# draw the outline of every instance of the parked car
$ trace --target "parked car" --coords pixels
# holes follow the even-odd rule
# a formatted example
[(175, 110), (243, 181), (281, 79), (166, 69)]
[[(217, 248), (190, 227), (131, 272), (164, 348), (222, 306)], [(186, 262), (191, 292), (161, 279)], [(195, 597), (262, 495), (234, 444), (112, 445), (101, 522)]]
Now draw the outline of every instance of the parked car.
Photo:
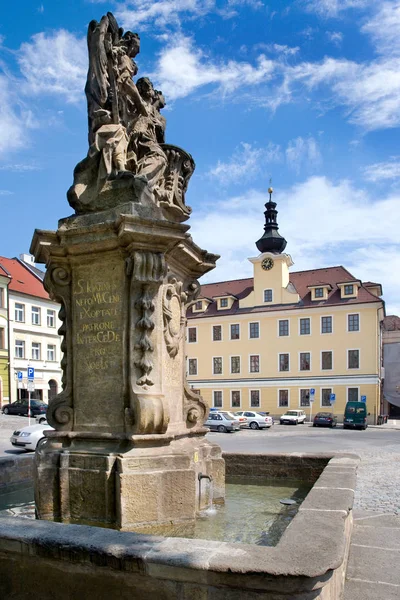
[(343, 429), (353, 428), (357, 428), (365, 430), (368, 426), (367, 421), (367, 416), (371, 413), (367, 413), (367, 408), (365, 402), (347, 402), (345, 409), (343, 424)]
[[(2, 413), (6, 415), (8, 414), (13, 415), (28, 416), (28, 399), (23, 399), (7, 404), (2, 407)], [(47, 410), (48, 405), (40, 400), (31, 399), (30, 403), (31, 411), (31, 416), (35, 416), (39, 414), (45, 414)]]
[(320, 426), (327, 426), (332, 428), (337, 426), (337, 418), (333, 413), (329, 412), (320, 412), (315, 415), (313, 422), (313, 426), (315, 427)]
[(300, 423), (304, 423), (306, 419), (306, 415), (305, 411), (301, 410), (288, 410), (287, 412), (280, 417), (280, 424), (292, 424), (296, 425)]
[(40, 415), (36, 415), (35, 419), (37, 424), (43, 424), (41, 423), (47, 424), (47, 418), (46, 414), (38, 414)]
[(237, 431), (240, 429), (240, 422), (228, 413), (230, 412), (222, 411), (220, 412), (210, 412), (207, 420), (204, 424), (205, 426), (210, 428), (210, 431), (226, 432)]
[(10, 439), (13, 446), (23, 448), (27, 450), (35, 451), (38, 444), (44, 437), (44, 431), (49, 430), (54, 430), (51, 426), (47, 424), (39, 424), (30, 426), (14, 431)]
[(269, 416), (263, 415), (255, 411), (237, 411), (235, 414), (236, 418), (243, 419), (244, 417), (245, 421), (244, 426), (253, 429), (253, 430), (272, 427), (273, 423), (273, 419)]

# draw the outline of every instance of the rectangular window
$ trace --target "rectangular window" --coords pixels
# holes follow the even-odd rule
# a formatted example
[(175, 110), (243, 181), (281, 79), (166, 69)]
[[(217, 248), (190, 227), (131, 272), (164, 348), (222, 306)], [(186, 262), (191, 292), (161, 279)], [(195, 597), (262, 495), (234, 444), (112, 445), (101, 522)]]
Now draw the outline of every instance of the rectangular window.
[(358, 369), (359, 367), (359, 350), (348, 350), (348, 368), (351, 369)]
[(264, 302), (272, 302), (273, 298), (273, 293), (272, 289), (267, 289), (265, 290), (264, 291)]
[(259, 355), (250, 355), (250, 373), (259, 373), (260, 369), (260, 362)]
[(333, 367), (333, 355), (332, 351), (322, 351), (321, 354), (321, 369), (324, 370), (331, 370)]
[(344, 288), (344, 295), (353, 295), (354, 286), (352, 285), (345, 285)]
[(324, 294), (324, 289), (322, 288), (315, 288), (315, 298), (323, 298)]
[(25, 342), (20, 340), (16, 340), (15, 343), (15, 358), (25, 358)]
[(32, 325), (40, 325), (40, 309), (41, 308), (32, 306), (31, 309), (31, 315)]
[(197, 341), (197, 328), (195, 327), (189, 327), (188, 330), (188, 342), (191, 343), (196, 343)]
[(310, 405), (310, 390), (308, 389), (300, 389), (300, 406), (303, 407), (309, 407)]
[(279, 336), (289, 336), (289, 320), (285, 319), (286, 320), (279, 320)]
[(53, 328), (54, 328), (56, 324), (55, 321), (55, 311), (50, 309), (47, 309), (47, 326)]
[(222, 391), (214, 391), (213, 394), (213, 406), (216, 408), (222, 408), (223, 404), (222, 399)]
[(241, 394), (239, 390), (235, 391), (232, 391), (231, 394), (231, 404), (232, 408), (240, 408), (241, 406)]
[(202, 307), (203, 303), (200, 299), (199, 301), (196, 301), (195, 306), (195, 310), (202, 310)]
[(213, 341), (221, 341), (222, 339), (222, 326), (220, 325), (216, 325), (214, 326), (213, 327)]
[(259, 408), (260, 406), (260, 394), (259, 390), (251, 390), (250, 393), (250, 407), (253, 408)]
[(358, 400), (358, 388), (348, 388), (348, 396), (347, 401), (350, 402), (357, 402)]
[(222, 374), (222, 357), (214, 357), (213, 360), (213, 374)]
[(240, 325), (238, 324), (234, 324), (230, 325), (230, 339), (232, 340), (236, 340), (240, 339)]
[(321, 332), (322, 334), (327, 333), (332, 333), (332, 317), (330, 316), (324, 316), (326, 317), (321, 317)]
[(40, 360), (41, 356), (41, 344), (39, 343), (32, 343), (32, 360)]
[(279, 354), (279, 371), (283, 372), (288, 371), (289, 371), (289, 354), (287, 353), (282, 353), (284, 354)]
[(309, 335), (310, 333), (310, 318), (301, 318), (300, 321), (300, 335)]
[(24, 304), (16, 303), (15, 306), (15, 321), (18, 322), (25, 322), (25, 306)]
[(257, 322), (251, 322), (249, 325), (249, 335), (250, 339), (260, 338), (259, 337), (259, 323)]
[(308, 352), (302, 352), (304, 353), (300, 353), (300, 370), (303, 371), (309, 371), (310, 369), (310, 353)]
[(331, 405), (330, 398), (332, 391), (332, 389), (330, 388), (326, 388), (321, 390), (321, 406), (324, 407), (330, 407)]
[(220, 307), (222, 308), (224, 308), (228, 307), (228, 300), (227, 298), (224, 298), (220, 299)]
[(195, 358), (190, 358), (188, 361), (188, 369), (189, 375), (197, 375), (197, 359)]
[(240, 373), (240, 356), (232, 356), (231, 359), (231, 373)]
[(0, 328), (0, 349), (5, 349), (5, 332), (4, 328)]
[(4, 308), (4, 288), (0, 288), (0, 308)]
[(283, 390), (279, 390), (279, 400), (278, 398), (279, 407), (288, 407), (289, 405), (289, 391), (285, 389)]
[(51, 344), (47, 345), (47, 361), (55, 361), (56, 359), (56, 346), (54, 345), (49, 345)]
[(359, 314), (349, 314), (348, 317), (348, 331), (359, 331)]

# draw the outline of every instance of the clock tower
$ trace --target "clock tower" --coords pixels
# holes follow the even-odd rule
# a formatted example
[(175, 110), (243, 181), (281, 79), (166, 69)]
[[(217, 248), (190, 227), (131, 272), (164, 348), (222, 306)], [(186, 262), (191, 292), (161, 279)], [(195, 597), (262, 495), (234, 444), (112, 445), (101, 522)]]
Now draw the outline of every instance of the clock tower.
[(289, 254), (284, 253), (287, 243), (284, 237), (279, 234), (278, 229), (276, 203), (272, 201), (273, 190), (271, 186), (268, 190), (270, 200), (266, 203), (264, 235), (255, 243), (261, 254), (256, 257), (248, 259), (254, 264), (254, 288), (252, 293), (239, 302), (241, 307), (297, 303), (300, 299), (294, 287), (289, 281), (289, 267), (294, 264)]

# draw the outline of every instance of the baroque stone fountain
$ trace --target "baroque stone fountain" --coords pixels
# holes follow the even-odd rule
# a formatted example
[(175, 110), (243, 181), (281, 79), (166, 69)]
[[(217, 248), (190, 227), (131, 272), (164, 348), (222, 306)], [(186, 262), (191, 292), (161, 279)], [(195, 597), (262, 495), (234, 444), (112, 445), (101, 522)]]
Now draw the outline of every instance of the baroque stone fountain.
[(215, 502), (224, 501), (225, 470), (220, 448), (205, 439), (206, 403), (186, 384), (185, 337), (186, 310), (200, 292), (198, 278), (213, 268), (218, 257), (199, 248), (188, 233), (187, 220), (192, 210), (185, 203), (185, 191), (196, 164), (190, 155), (180, 148), (164, 143), (165, 119), (159, 112), (166, 104), (163, 96), (146, 77), (133, 82), (138, 69), (134, 60), (140, 49), (139, 35), (120, 29), (112, 13), (90, 23), (88, 31), (89, 67), (85, 90), (88, 104), (89, 153), (74, 169), (74, 181), (66, 197), (76, 214), (60, 220), (57, 232), (36, 230), (30, 248), (37, 262), (46, 263), (45, 287), (53, 299), (61, 303), (63, 391), (50, 403), (46, 417), (55, 430), (49, 431), (36, 456), (35, 503), (39, 519), (148, 532), (161, 532), (172, 525), (193, 523), (198, 512), (208, 505), (207, 485), (198, 485), (200, 475), (213, 478)]

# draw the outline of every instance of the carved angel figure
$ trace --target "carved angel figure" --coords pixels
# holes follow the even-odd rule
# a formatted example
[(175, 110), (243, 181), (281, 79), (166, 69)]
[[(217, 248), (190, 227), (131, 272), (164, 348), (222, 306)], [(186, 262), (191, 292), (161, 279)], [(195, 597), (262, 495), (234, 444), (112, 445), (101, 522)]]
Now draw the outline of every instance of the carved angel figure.
[(159, 111), (166, 105), (162, 92), (155, 90), (149, 78), (140, 78), (135, 85), (133, 78), (137, 73), (138, 68), (134, 59), (140, 51), (140, 40), (138, 34), (119, 28), (114, 16), (109, 12), (98, 22), (94, 20), (89, 24), (88, 33), (89, 68), (85, 90), (88, 104), (89, 150), (86, 158), (77, 165), (74, 172), (74, 182), (67, 194), (69, 202), (78, 213), (100, 210), (114, 206), (119, 202), (130, 200), (141, 201), (144, 195), (166, 210), (173, 205), (173, 219), (185, 220), (191, 211), (184, 203), (183, 195), (195, 165), (191, 157), (178, 148), (165, 145), (165, 120)]

